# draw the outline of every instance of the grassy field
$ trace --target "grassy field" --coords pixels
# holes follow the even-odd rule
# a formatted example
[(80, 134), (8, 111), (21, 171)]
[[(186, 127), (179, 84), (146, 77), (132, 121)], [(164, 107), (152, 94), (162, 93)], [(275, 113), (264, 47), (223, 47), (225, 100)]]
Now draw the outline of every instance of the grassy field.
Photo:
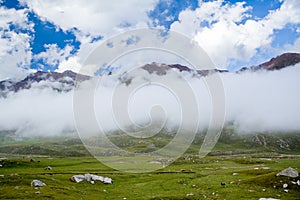
[[(34, 157), (35, 162), (30, 162), (30, 157), (9, 157), (5, 160), (0, 161), (2, 165), (0, 173), (5, 176), (0, 177), (1, 199), (113, 199), (228, 199), (258, 199), (261, 197), (271, 197), (281, 199), (299, 199), (300, 195), (300, 188), (292, 184), (290, 179), (285, 177), (276, 177), (275, 175), (283, 169), (291, 166), (299, 170), (300, 166), (299, 157), (274, 156), (267, 155), (243, 156), (210, 156), (203, 159), (199, 159), (190, 155), (180, 159), (164, 169), (149, 173), (137, 174), (132, 174), (115, 171), (103, 165), (95, 159), (91, 157)], [(100, 182), (93, 184), (86, 182), (74, 183), (69, 180), (72, 175), (90, 173), (110, 177), (114, 180), (113, 184), (104, 184)], [(34, 178), (43, 181), (48, 186), (36, 188), (29, 185)], [(281, 186), (287, 182), (289, 190), (287, 194)], [(49, 165), (54, 169), (45, 172), (44, 168)], [(220, 182), (225, 182), (227, 186), (221, 186)], [(38, 190), (41, 194), (35, 194)]]
[[(244, 144), (241, 139), (234, 142), (221, 139), (209, 156), (199, 159), (196, 153), (200, 146), (195, 142), (187, 152), (180, 158), (167, 167), (150, 173), (127, 173), (114, 170), (104, 165), (89, 154), (79, 140), (75, 138), (58, 138), (54, 139), (38, 139), (16, 142), (0, 143), (0, 158), (7, 158), (0, 161), (0, 199), (121, 199), (214, 199), (258, 199), (263, 197), (281, 199), (300, 199), (300, 187), (290, 182), (299, 180), (285, 177), (277, 177), (276, 174), (287, 167), (292, 167), (300, 171), (300, 160), (298, 144), (294, 142), (296, 146), (290, 146), (291, 150), (285, 151), (274, 146), (257, 146), (248, 142)], [(104, 184), (100, 182), (92, 184), (85, 181), (78, 183), (71, 182), (70, 179), (73, 175), (90, 173), (113, 178), (113, 184)], [(138, 152), (146, 151), (150, 141), (143, 142), (132, 140), (125, 148)], [(48, 186), (40, 187), (31, 187), (30, 182), (35, 179), (43, 181)], [(128, 159), (117, 155), (107, 156), (104, 159), (121, 160)], [(283, 183), (288, 183), (288, 192), (283, 191)], [(166, 140), (160, 138), (158, 146), (163, 146)], [(125, 142), (124, 138), (116, 137), (115, 142)], [(43, 168), (51, 166), (53, 170), (47, 171)], [(36, 162), (29, 162), (32, 158)], [(222, 187), (221, 182), (227, 185)]]

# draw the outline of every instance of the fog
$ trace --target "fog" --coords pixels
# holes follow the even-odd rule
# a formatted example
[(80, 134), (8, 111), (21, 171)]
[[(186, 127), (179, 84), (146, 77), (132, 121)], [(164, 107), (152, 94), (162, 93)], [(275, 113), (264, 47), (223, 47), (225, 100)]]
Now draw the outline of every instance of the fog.
[[(163, 76), (152, 74), (140, 69), (123, 76), (122, 83), (117, 75), (104, 77), (98, 81), (96, 89), (91, 87), (89, 81), (83, 82), (78, 89), (79, 92), (93, 91), (95, 96), (93, 108), (100, 130), (89, 126), (90, 118), (86, 118), (86, 129), (92, 132), (112, 132), (121, 129), (126, 131), (149, 130), (153, 134), (162, 128), (168, 132), (175, 132), (180, 126), (184, 126), (187, 131), (195, 120), (199, 120), (198, 131), (206, 130), (211, 122), (213, 105), (211, 93), (208, 89), (209, 80), (219, 75), (223, 83), (225, 102), (225, 115), (224, 126), (231, 125), (241, 134), (257, 132), (294, 132), (300, 131), (300, 64), (278, 71), (267, 71), (215, 74), (204, 78), (187, 73), (182, 73), (172, 70)], [(49, 88), (40, 89), (36, 88), (8, 94), (7, 98), (0, 98), (0, 130), (15, 130), (18, 135), (27, 136), (56, 136), (76, 131), (76, 122), (73, 111), (73, 91), (65, 93), (56, 92)], [(125, 80), (129, 80), (130, 84), (125, 84)]]

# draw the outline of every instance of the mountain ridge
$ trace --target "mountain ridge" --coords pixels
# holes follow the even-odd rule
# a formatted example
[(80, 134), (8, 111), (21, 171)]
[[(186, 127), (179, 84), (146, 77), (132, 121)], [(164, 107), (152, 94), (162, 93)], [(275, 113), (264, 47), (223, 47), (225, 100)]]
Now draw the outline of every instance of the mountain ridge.
[[(72, 90), (75, 86), (77, 81), (81, 82), (89, 79), (92, 77), (74, 72), (69, 70), (68, 70), (61, 73), (59, 72), (50, 72), (38, 71), (29, 75), (20, 81), (14, 81), (10, 79), (2, 81), (0, 81), (0, 97), (4, 97), (10, 92), (18, 92), (25, 89), (29, 89), (34, 87), (41, 88), (45, 88), (49, 87), (56, 91), (61, 92), (68, 92)], [(300, 63), (300, 53), (285, 53), (271, 59), (270, 60), (259, 65), (246, 68), (242, 68), (237, 71), (231, 72), (227, 70), (213, 69), (195, 70), (183, 65), (177, 64), (159, 64), (154, 62), (143, 66), (140, 68), (146, 71), (150, 74), (154, 73), (161, 76), (166, 74), (168, 70), (174, 69), (180, 72), (185, 72), (192, 73), (199, 76), (207, 76), (216, 73), (232, 73), (253, 72), (261, 70), (265, 70), (269, 71), (280, 70), (287, 67), (293, 66), (298, 63)]]

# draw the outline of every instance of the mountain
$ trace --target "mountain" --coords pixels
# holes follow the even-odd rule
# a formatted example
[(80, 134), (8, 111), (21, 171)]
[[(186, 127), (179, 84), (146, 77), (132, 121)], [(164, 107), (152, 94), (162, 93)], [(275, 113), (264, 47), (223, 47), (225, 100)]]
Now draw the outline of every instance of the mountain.
[(277, 58), (272, 58), (271, 60), (260, 65), (258, 66), (261, 68), (268, 70), (277, 70), (290, 66), (292, 66), (300, 62), (300, 53), (285, 53), (281, 55), (276, 57)]
[[(56, 72), (48, 72), (38, 71), (29, 75), (24, 79), (20, 81), (6, 80), (0, 82), (0, 97), (4, 97), (10, 92), (17, 92), (26, 89), (42, 89), (49, 88), (59, 92), (66, 92), (70, 91), (75, 88), (76, 81), (84, 81), (90, 79), (91, 77), (70, 71), (66, 71), (62, 73)], [(198, 76), (207, 76), (214, 73), (231, 73), (226, 70), (215, 69), (195, 70), (190, 68), (179, 64), (160, 64), (153, 62), (153, 63), (142, 66), (141, 69), (146, 71), (151, 74), (154, 73), (161, 76), (165, 75), (170, 70), (177, 70), (180, 72), (186, 72), (191, 73)], [(285, 53), (257, 66), (247, 68), (243, 68), (235, 72), (238, 73), (248, 71), (268, 70), (270, 71), (275, 70), (279, 70), (287, 67), (292, 66), (300, 62), (300, 53)]]
[(166, 74), (168, 70), (175, 69), (180, 71), (178, 72), (188, 72), (193, 73), (196, 75), (205, 76), (209, 75), (213, 73), (220, 72), (218, 73), (228, 72), (227, 70), (213, 69), (200, 70), (196, 70), (189, 68), (189, 67), (178, 64), (169, 64), (171, 65), (164, 64), (160, 64), (153, 62), (154, 63), (144, 65), (142, 68), (143, 69), (149, 72), (150, 74), (155, 73), (158, 75), (164, 75)]
[[(257, 66), (247, 67), (242, 68), (239, 70), (235, 72), (238, 73), (246, 71), (253, 71), (266, 70), (270, 71), (274, 70), (278, 70), (300, 63), (300, 53), (285, 53), (272, 59)], [(175, 69), (180, 71), (181, 72), (188, 72), (196, 74), (194, 75), (206, 76), (215, 73), (225, 73), (230, 71), (218, 69), (212, 69), (196, 70), (189, 68), (189, 67), (178, 64), (169, 64), (171, 65), (163, 64), (159, 64), (154, 62), (150, 64), (147, 64), (141, 68), (149, 72), (150, 74), (155, 73), (158, 75), (164, 75), (166, 74), (168, 70)]]
[(21, 90), (33, 88), (39, 89), (50, 88), (56, 91), (61, 92), (67, 92), (71, 90), (75, 87), (76, 81), (82, 81), (90, 79), (90, 77), (72, 72), (72, 71), (69, 70), (62, 73), (56, 72), (48, 72), (38, 71), (34, 73), (30, 74), (24, 79), (20, 81), (6, 80), (0, 82), (0, 96), (5, 96), (9, 92), (17, 92)]
[(278, 56), (269, 60), (269, 61), (263, 63), (257, 66), (253, 66), (248, 68), (246, 67), (243, 68), (239, 70), (239, 72), (246, 71), (251, 71), (266, 70), (271, 71), (275, 70), (279, 70), (290, 66), (293, 66), (300, 62), (300, 53), (285, 53), (283, 54)]

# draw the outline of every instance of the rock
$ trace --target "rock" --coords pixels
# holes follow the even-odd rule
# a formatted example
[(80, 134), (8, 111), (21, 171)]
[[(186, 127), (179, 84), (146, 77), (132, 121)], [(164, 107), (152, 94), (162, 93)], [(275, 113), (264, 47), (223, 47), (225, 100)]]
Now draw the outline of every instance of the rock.
[(195, 195), (193, 193), (189, 193), (185, 195), (188, 196), (186, 197), (193, 196)]
[(104, 177), (96, 175), (91, 175), (91, 179), (95, 181), (99, 181), (104, 182)]
[(287, 189), (285, 189), (284, 192), (288, 193), (289, 190)]
[(278, 200), (280, 199), (270, 198), (261, 198), (258, 200)]
[(263, 170), (267, 170), (271, 168), (268, 167), (262, 167)]
[(0, 174), (0, 178), (4, 178), (4, 175), (2, 174)]
[(40, 194), (41, 192), (40, 191), (36, 191), (35, 194)]
[(0, 168), (1, 167), (4, 165), (0, 164)]
[(300, 180), (297, 180), (297, 185), (300, 186)]
[(234, 173), (231, 175), (236, 176), (238, 175), (238, 173)]
[(288, 168), (283, 170), (275, 176), (285, 176), (293, 178), (295, 178), (299, 176), (299, 172), (296, 170), (290, 167)]
[(84, 175), (75, 175), (70, 178), (70, 181), (77, 183), (82, 181), (85, 180), (91, 183), (92, 184), (96, 183), (94, 182), (96, 181), (100, 181), (105, 184), (112, 184), (113, 180), (112, 179), (108, 177), (104, 177), (96, 175), (90, 174), (86, 174)]
[(83, 175), (75, 175), (70, 178), (71, 182), (73, 182), (77, 183), (82, 181), (85, 180), (85, 176)]
[(108, 184), (112, 184), (112, 179), (107, 177), (105, 177), (103, 183)]
[(13, 177), (14, 176), (20, 176), (16, 173), (13, 173), (9, 175)]
[(31, 182), (31, 186), (35, 187), (39, 187), (46, 186), (46, 184), (39, 180), (34, 180)]
[(50, 166), (48, 166), (43, 169), (47, 170), (52, 170), (52, 167)]
[(90, 174), (85, 174), (84, 176), (86, 181), (87, 180), (89, 183), (92, 179), (92, 175)]
[(221, 186), (224, 187), (226, 187), (226, 183), (225, 182), (221, 182)]
[(288, 184), (284, 183), (286, 184), (283, 184), (283, 187), (284, 189), (288, 187)]

